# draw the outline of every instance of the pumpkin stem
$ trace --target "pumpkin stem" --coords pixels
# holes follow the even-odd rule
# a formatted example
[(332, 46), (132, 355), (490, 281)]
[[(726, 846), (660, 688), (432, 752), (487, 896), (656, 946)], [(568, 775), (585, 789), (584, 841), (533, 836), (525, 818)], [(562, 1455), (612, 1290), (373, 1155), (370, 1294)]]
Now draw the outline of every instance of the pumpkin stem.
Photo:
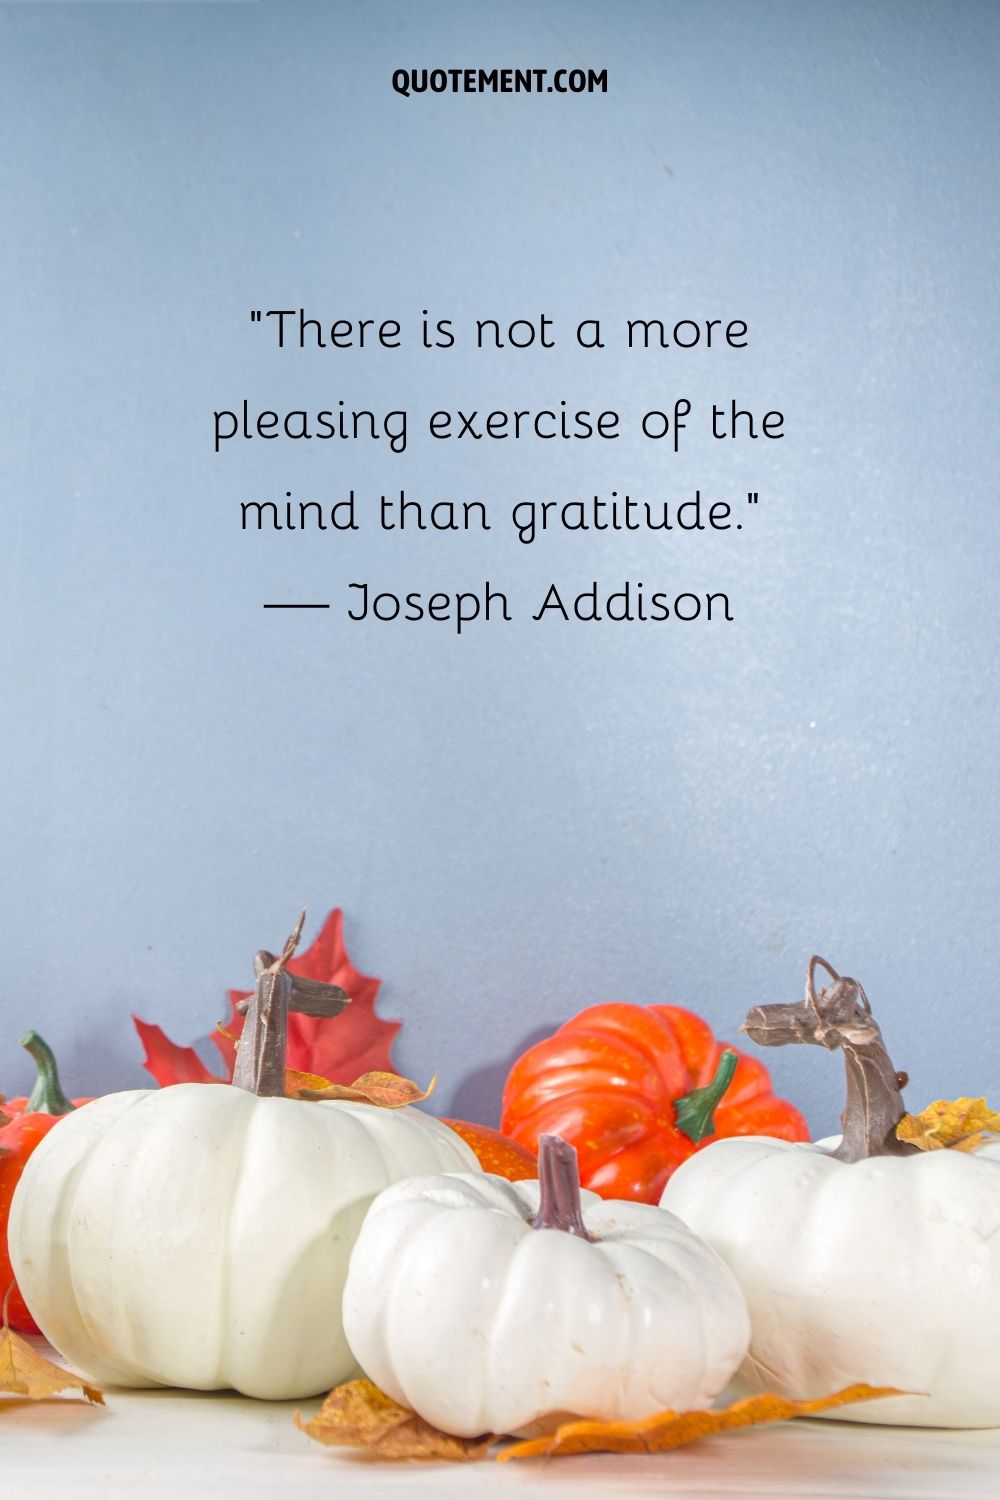
[[(830, 1050), (839, 1048), (844, 1052), (847, 1092), (842, 1120), (843, 1140), (834, 1154), (841, 1161), (852, 1162), (880, 1155), (909, 1155), (918, 1148), (897, 1138), (896, 1129), (906, 1110), (901, 1095), (907, 1076), (894, 1069), (863, 987), (855, 979), (840, 976), (825, 959), (813, 955), (807, 970), (805, 1000), (799, 1003), (758, 1006), (749, 1011), (743, 1028), (754, 1041), (763, 1046), (803, 1043), (821, 1045)], [(833, 982), (817, 991), (815, 980), (817, 966), (825, 970)]]
[(721, 1053), (713, 1079), (709, 1084), (693, 1090), (675, 1102), (675, 1122), (678, 1129), (691, 1141), (696, 1144), (715, 1132), (714, 1113), (732, 1081), (739, 1060), (736, 1050), (728, 1049)]
[(286, 969), (300, 940), (306, 914), (304, 909), (278, 957), (262, 950), (254, 958), (256, 982), (237, 1049), (233, 1084), (259, 1096), (284, 1097), (288, 1012), (295, 1011), (318, 1017), (329, 1017), (338, 1014), (350, 1001), (340, 986), (291, 975)]
[(539, 1138), (538, 1161), (538, 1176), (540, 1193), (538, 1211), (531, 1222), (534, 1229), (557, 1229), (587, 1240), (592, 1239), (583, 1221), (577, 1155), (573, 1146), (557, 1135), (543, 1135)]
[(37, 1069), (37, 1077), (25, 1108), (25, 1113), (41, 1113), (56, 1116), (63, 1116), (73, 1111), (75, 1106), (65, 1094), (60, 1083), (55, 1056), (48, 1045), (37, 1032), (31, 1030), (20, 1040), (20, 1045), (26, 1049), (35, 1061)]

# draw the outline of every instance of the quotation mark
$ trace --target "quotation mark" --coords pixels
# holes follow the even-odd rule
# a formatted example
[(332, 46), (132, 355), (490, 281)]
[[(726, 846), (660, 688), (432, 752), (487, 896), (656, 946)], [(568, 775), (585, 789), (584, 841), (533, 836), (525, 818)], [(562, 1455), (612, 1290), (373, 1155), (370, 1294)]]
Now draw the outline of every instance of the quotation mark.
[[(747, 492), (747, 504), (756, 505), (759, 500), (759, 492)], [(736, 529), (742, 529), (742, 524), (738, 522)]]
[(260, 322), (262, 318), (261, 310), (251, 310), (250, 316), (252, 322)]

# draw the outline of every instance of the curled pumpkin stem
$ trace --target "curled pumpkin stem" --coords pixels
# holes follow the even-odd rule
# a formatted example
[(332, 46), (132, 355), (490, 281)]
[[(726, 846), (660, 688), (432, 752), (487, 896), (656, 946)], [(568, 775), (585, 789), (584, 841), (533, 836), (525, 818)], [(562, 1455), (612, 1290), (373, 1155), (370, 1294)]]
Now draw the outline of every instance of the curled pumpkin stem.
[[(911, 1155), (915, 1147), (897, 1138), (896, 1129), (905, 1112), (901, 1089), (907, 1075), (898, 1072), (891, 1061), (864, 990), (856, 979), (839, 975), (827, 961), (814, 954), (807, 969), (805, 999), (800, 1003), (757, 1006), (749, 1010), (743, 1030), (759, 1045), (770, 1046), (800, 1043), (821, 1045), (829, 1050), (841, 1049), (844, 1054), (847, 1094), (842, 1120), (843, 1140), (834, 1154), (840, 1160), (852, 1162), (879, 1155)], [(816, 989), (816, 968), (823, 968), (833, 981), (827, 986)]]

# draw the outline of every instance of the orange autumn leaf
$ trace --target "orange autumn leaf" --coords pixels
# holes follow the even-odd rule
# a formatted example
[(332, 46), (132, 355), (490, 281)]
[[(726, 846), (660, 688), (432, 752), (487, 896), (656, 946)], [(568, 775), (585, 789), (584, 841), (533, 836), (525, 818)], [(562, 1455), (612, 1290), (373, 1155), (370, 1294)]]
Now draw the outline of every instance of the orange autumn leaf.
[(432, 1094), (437, 1084), (436, 1074), (424, 1091), (412, 1081), (390, 1072), (372, 1071), (364, 1074), (351, 1085), (331, 1084), (320, 1078), (314, 1079), (312, 1085), (298, 1086), (293, 1097), (309, 1100), (344, 1100), (371, 1104), (381, 1108), (396, 1109), (421, 1102)]
[(296, 1413), (296, 1425), (310, 1437), (326, 1445), (360, 1448), (385, 1458), (396, 1459), (422, 1458), (466, 1461), (484, 1456), (493, 1440), (492, 1434), (472, 1439), (455, 1437), (439, 1431), (393, 1400), (367, 1379), (357, 1379), (337, 1387), (327, 1396), (320, 1411), (307, 1423)]
[[(302, 1096), (305, 1090), (324, 1091), (334, 1087), (329, 1080), (317, 1074), (286, 1068), (284, 1073), (285, 1097), (296, 1098)], [(240, 1038), (226, 1029), (220, 1022), (216, 1022), (216, 1031), (233, 1044), (234, 1050), (238, 1047)]]
[(303, 1090), (318, 1091), (324, 1091), (333, 1087), (329, 1080), (318, 1075), (285, 1068), (285, 1091), (286, 1097), (293, 1098), (299, 1097)]
[(90, 1403), (104, 1405), (104, 1398), (100, 1389), (78, 1377), (39, 1354), (28, 1342), (5, 1326), (0, 1331), (0, 1392), (40, 1400), (51, 1397), (65, 1390), (80, 1391)]
[[(809, 1401), (795, 1401), (769, 1393), (742, 1400), (723, 1410), (703, 1410), (678, 1413), (667, 1411), (637, 1422), (574, 1421), (562, 1424), (550, 1435), (511, 1443), (496, 1455), (498, 1461), (545, 1456), (557, 1457), (590, 1452), (610, 1452), (650, 1454), (681, 1447), (718, 1432), (816, 1414), (844, 1405), (904, 1394), (896, 1389), (854, 1384), (834, 1394)], [(297, 1413), (296, 1424), (309, 1436), (327, 1445), (358, 1448), (387, 1459), (428, 1458), (464, 1461), (483, 1457), (499, 1437), (487, 1433), (474, 1438), (458, 1438), (436, 1429), (364, 1378), (339, 1385), (328, 1395), (319, 1413), (307, 1423)]]
[[(351, 1085), (336, 1084), (318, 1074), (285, 1068), (285, 1097), (309, 1100), (331, 1099), (370, 1103), (385, 1108), (398, 1108), (423, 1101), (432, 1094), (438, 1082), (435, 1074), (426, 1090), (421, 1090), (417, 1084), (391, 1072), (369, 1071), (362, 1075)], [(217, 1022), (216, 1030), (237, 1046), (240, 1040)]]
[(916, 1146), (920, 1150), (930, 1151), (948, 1148), (969, 1152), (986, 1143), (991, 1135), (1000, 1133), (1000, 1115), (990, 1109), (984, 1098), (962, 1097), (953, 1101), (937, 1100), (917, 1115), (904, 1115), (897, 1127), (897, 1137)]
[(497, 1455), (498, 1461), (546, 1456), (565, 1456), (594, 1452), (650, 1454), (672, 1450), (719, 1432), (817, 1414), (840, 1406), (902, 1394), (894, 1388), (878, 1388), (856, 1383), (834, 1394), (809, 1401), (795, 1401), (769, 1392), (741, 1400), (722, 1410), (700, 1410), (678, 1413), (668, 1411), (637, 1422), (574, 1421), (562, 1424), (555, 1432), (539, 1438), (516, 1442)]

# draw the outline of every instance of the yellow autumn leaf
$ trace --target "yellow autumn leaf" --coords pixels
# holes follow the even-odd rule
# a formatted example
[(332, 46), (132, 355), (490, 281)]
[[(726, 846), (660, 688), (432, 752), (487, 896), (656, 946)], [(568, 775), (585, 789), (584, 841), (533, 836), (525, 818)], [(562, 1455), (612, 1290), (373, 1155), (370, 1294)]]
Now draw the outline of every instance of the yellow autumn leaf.
[(960, 1152), (973, 1153), (988, 1145), (1000, 1142), (1000, 1134), (988, 1131), (979, 1131), (953, 1143), (950, 1149)]
[(0, 1331), (0, 1392), (40, 1400), (53, 1396), (65, 1390), (73, 1390), (82, 1393), (90, 1403), (105, 1404), (101, 1390), (40, 1355), (30, 1344), (5, 1326)]
[(546, 1456), (565, 1456), (594, 1452), (650, 1454), (676, 1449), (718, 1432), (812, 1415), (844, 1405), (904, 1394), (893, 1388), (878, 1388), (856, 1383), (832, 1395), (809, 1401), (796, 1401), (770, 1393), (743, 1399), (722, 1410), (700, 1410), (678, 1413), (668, 1411), (637, 1422), (574, 1421), (562, 1424), (554, 1433), (510, 1445), (497, 1455), (498, 1461)]
[(412, 1081), (390, 1072), (371, 1071), (364, 1074), (351, 1085), (330, 1084), (323, 1080), (316, 1080), (324, 1087), (301, 1086), (295, 1092), (294, 1097), (309, 1100), (343, 1100), (367, 1103), (383, 1108), (395, 1109), (421, 1102), (432, 1094), (437, 1084), (436, 1075), (424, 1091)]
[(388, 1459), (424, 1458), (463, 1461), (483, 1457), (494, 1439), (489, 1434), (473, 1439), (455, 1437), (441, 1432), (386, 1395), (369, 1380), (358, 1379), (336, 1387), (327, 1397), (320, 1411), (307, 1423), (296, 1413), (296, 1425), (309, 1436), (326, 1445), (360, 1448)]
[(917, 1115), (904, 1115), (897, 1127), (897, 1137), (916, 1146), (920, 1150), (929, 1151), (950, 1148), (965, 1151), (974, 1151), (987, 1142), (990, 1135), (1000, 1133), (1000, 1115), (990, 1109), (984, 1098), (963, 1097), (952, 1101), (937, 1100)]

